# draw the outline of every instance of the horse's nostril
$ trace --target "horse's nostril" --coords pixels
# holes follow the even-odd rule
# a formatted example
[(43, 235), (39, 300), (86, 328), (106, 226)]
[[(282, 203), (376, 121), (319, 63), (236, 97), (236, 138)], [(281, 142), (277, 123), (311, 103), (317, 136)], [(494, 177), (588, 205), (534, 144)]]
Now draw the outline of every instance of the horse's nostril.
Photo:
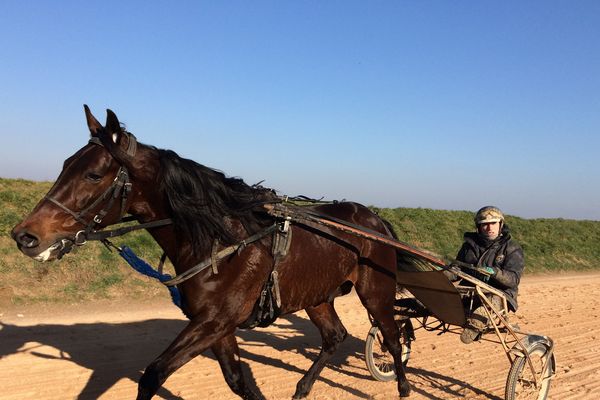
[(33, 235), (26, 232), (21, 232), (16, 235), (15, 240), (22, 246), (27, 248), (31, 248), (36, 247), (39, 243), (39, 241), (37, 237)]

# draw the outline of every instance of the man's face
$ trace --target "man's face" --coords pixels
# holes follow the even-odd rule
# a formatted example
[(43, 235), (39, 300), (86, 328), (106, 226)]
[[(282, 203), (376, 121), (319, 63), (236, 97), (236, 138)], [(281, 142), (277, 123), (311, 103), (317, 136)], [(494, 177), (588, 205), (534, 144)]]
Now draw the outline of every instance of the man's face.
[(500, 222), (492, 222), (488, 223), (482, 223), (478, 225), (478, 231), (481, 235), (490, 240), (493, 240), (497, 238), (500, 232)]

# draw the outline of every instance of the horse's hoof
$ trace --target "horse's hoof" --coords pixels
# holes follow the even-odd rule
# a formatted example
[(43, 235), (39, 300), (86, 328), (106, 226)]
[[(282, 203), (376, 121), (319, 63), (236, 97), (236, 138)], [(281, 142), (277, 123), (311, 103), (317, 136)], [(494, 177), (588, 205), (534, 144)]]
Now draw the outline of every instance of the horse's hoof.
[(248, 392), (247, 392), (241, 397), (245, 400), (258, 400), (262, 399), (255, 393), (250, 391)]
[(299, 400), (304, 399), (307, 397), (308, 393), (304, 391), (297, 390), (292, 397), (292, 400)]
[(408, 397), (410, 396), (411, 388), (409, 383), (408, 382), (404, 382), (406, 383), (401, 384), (400, 391), (400, 397)]
[(296, 390), (292, 398), (294, 400), (298, 400), (303, 399), (307, 397), (312, 387), (312, 384), (307, 384), (305, 379), (304, 378), (299, 381), (297, 385)]

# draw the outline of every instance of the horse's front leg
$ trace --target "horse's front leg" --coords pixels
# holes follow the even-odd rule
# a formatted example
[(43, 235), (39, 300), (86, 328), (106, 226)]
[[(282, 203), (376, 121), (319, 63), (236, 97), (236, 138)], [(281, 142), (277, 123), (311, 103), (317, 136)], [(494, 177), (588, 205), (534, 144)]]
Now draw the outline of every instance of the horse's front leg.
[(148, 400), (152, 398), (170, 375), (182, 366), (213, 345), (225, 335), (231, 334), (235, 328), (223, 326), (214, 322), (208, 323), (205, 321), (195, 320), (191, 320), (167, 349), (146, 368), (139, 382), (137, 400)]
[(239, 354), (239, 350), (236, 338), (232, 333), (224, 337), (214, 344), (211, 348), (219, 363), (225, 379), (231, 390), (243, 399), (252, 400), (257, 400), (263, 398), (247, 387), (241, 366)]

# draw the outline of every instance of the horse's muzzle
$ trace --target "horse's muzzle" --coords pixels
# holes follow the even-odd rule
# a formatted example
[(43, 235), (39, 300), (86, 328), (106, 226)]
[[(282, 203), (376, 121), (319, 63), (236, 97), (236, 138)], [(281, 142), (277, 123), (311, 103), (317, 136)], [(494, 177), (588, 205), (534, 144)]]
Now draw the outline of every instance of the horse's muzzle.
[(42, 248), (40, 239), (34, 234), (24, 229), (16, 229), (19, 227), (15, 227), (11, 233), (12, 237), (20, 251), (26, 255), (38, 261), (43, 262), (61, 258), (66, 254), (70, 252), (73, 246), (73, 241), (68, 239), (62, 239), (52, 244), (46, 248)]
[(38, 246), (40, 242), (38, 238), (34, 235), (24, 230), (17, 230), (13, 229), (11, 233), (12, 238), (17, 244), (20, 249), (24, 248), (29, 249), (34, 248)]

